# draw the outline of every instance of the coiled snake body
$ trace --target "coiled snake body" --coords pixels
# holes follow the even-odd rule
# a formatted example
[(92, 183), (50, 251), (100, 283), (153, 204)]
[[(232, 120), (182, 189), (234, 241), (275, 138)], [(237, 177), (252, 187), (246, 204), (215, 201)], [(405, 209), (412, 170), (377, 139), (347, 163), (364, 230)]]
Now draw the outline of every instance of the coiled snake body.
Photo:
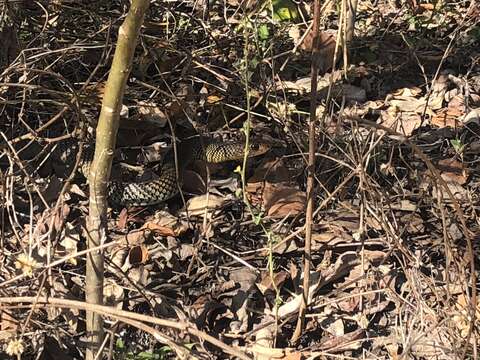
[[(192, 141), (188, 141), (183, 144), (177, 155), (177, 161), (178, 167), (175, 166), (175, 157), (170, 154), (163, 163), (158, 173), (158, 178), (146, 181), (136, 182), (110, 181), (108, 189), (108, 198), (111, 203), (124, 206), (143, 206), (154, 205), (165, 201), (176, 195), (179, 191), (179, 184), (181, 184), (183, 172), (190, 162), (197, 160), (202, 160), (208, 163), (218, 163), (243, 159), (245, 152), (245, 143), (241, 141), (225, 142), (221, 142), (209, 139), (204, 139), (202, 143), (198, 138)], [(266, 153), (270, 148), (269, 144), (263, 142), (255, 141), (249, 144), (248, 157), (253, 157)], [(81, 167), (81, 172), (87, 177), (89, 169), (93, 156), (93, 152), (89, 151), (89, 156), (85, 156), (84, 162)], [(177, 181), (177, 167), (180, 178)]]

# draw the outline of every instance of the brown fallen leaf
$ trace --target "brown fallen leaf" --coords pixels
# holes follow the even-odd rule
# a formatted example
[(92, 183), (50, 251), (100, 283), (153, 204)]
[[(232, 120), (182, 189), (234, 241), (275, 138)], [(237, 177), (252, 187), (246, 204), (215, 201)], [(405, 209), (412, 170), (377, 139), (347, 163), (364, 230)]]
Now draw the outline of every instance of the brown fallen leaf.
[(124, 295), (124, 291), (122, 287), (110, 280), (108, 280), (104, 287), (103, 291), (104, 299), (103, 304), (116, 307), (117, 309), (121, 309), (123, 305)]
[(421, 88), (417, 87), (409, 87), (407, 88), (402, 88), (392, 91), (392, 95), (396, 98), (406, 98), (406, 99), (420, 95), (422, 91)]
[[(318, 54), (319, 64), (319, 74), (323, 74), (332, 69), (336, 45), (336, 31), (332, 30), (325, 31), (320, 31), (319, 36), (319, 50)], [(313, 49), (314, 35), (313, 29), (310, 29), (306, 35), (303, 41), (299, 47), (302, 50), (306, 52), (311, 53)], [(337, 63), (340, 57), (341, 56), (337, 56)], [(341, 50), (339, 47), (339, 54), (341, 54)]]
[(424, 10), (433, 11), (435, 7), (435, 4), (427, 3), (423, 4), (418, 4), (418, 7)]
[(0, 340), (5, 340), (16, 334), (18, 330), (20, 323), (12, 316), (10, 311), (7, 311), (4, 310), (0, 311)]
[(411, 112), (419, 114), (422, 114), (425, 108), (426, 104), (426, 99), (417, 99), (413, 97), (407, 98), (394, 98), (389, 101), (391, 107), (392, 107), (398, 112)]
[(473, 109), (467, 114), (466, 114), (463, 120), (463, 123), (466, 124), (470, 124), (474, 123), (478, 125), (480, 125), (480, 108), (475, 108), (477, 109)]
[(142, 245), (132, 247), (130, 250), (129, 255), (129, 260), (130, 264), (142, 264), (146, 263), (149, 257), (149, 253), (147, 247), (146, 249), (145, 245), (141, 244)]
[(267, 182), (265, 187), (263, 201), (268, 216), (275, 217), (295, 216), (300, 213), (304, 212), (306, 201), (306, 196), (305, 192), (299, 190), (298, 188), (287, 185), (279, 184), (272, 184)]
[(205, 194), (201, 195), (191, 198), (187, 203), (187, 209), (188, 215), (193, 216), (201, 216), (206, 213), (211, 215), (211, 212), (218, 209), (222, 207), (228, 199), (225, 197), (212, 194)]
[(421, 117), (418, 113), (410, 111), (403, 112), (391, 107), (386, 111), (382, 110), (380, 117), (383, 125), (393, 130), (401, 133), (407, 136), (409, 136), (420, 126), (421, 122)]
[(82, 103), (90, 104), (96, 106), (97, 106), (102, 103), (106, 84), (105, 81), (101, 81), (103, 82), (92, 83), (86, 86), (82, 94), (80, 94), (80, 99)]
[(419, 214), (415, 213), (404, 214), (400, 219), (400, 223), (405, 227), (407, 232), (411, 234), (420, 234), (424, 232), (425, 230), (425, 226), (424, 222), (422, 218)]
[(142, 120), (147, 118), (149, 122), (154, 122), (160, 127), (164, 127), (167, 123), (168, 118), (165, 114), (159, 107), (156, 103), (152, 102), (138, 101), (138, 111)]
[(198, 249), (196, 246), (189, 244), (180, 244), (177, 255), (178, 255), (179, 259), (183, 261), (184, 260), (190, 257), (194, 256), (198, 253)]
[(305, 354), (296, 350), (292, 348), (275, 348), (268, 346), (263, 346), (263, 343), (261, 341), (257, 340), (255, 344), (248, 349), (255, 354), (255, 359), (264, 360), (268, 359), (289, 360), (296, 360), (307, 359), (308, 354), (311, 352), (305, 350)]
[[(189, 166), (189, 168), (184, 171), (182, 178), (183, 178), (182, 190), (188, 193), (197, 194), (202, 194), (206, 193), (207, 189), (207, 184), (206, 180), (207, 178), (207, 174), (204, 166), (201, 167), (194, 164)], [(195, 168), (190, 168), (195, 165)]]
[(246, 191), (249, 197), (249, 201), (254, 205), (259, 205), (264, 203), (263, 199), (265, 187), (267, 183), (276, 183), (287, 182), (291, 180), (292, 176), (282, 160), (274, 159), (270, 159), (266, 158), (255, 170), (254, 174), (247, 181)]
[(355, 350), (362, 346), (362, 342), (357, 342), (353, 341), (365, 337), (365, 329), (358, 329), (354, 331), (341, 336), (333, 336), (322, 341), (319, 347), (322, 350), (327, 350), (330, 352), (341, 352), (347, 350)]
[(154, 218), (149, 220), (145, 222), (141, 229), (143, 230), (147, 229), (156, 233), (162, 236), (170, 236), (175, 237), (180, 235), (184, 233), (189, 228), (187, 222), (181, 220), (165, 211), (159, 211), (155, 213)]
[(441, 175), (444, 180), (451, 183), (455, 183), (459, 185), (463, 185), (468, 181), (469, 172), (467, 168), (465, 168), (464, 164), (460, 162), (454, 158), (448, 159), (443, 159), (439, 161), (437, 166), (439, 171), (441, 172)]
[(255, 284), (257, 277), (257, 275), (255, 271), (246, 267), (242, 267), (231, 271), (230, 276), (229, 275), (230, 279), (231, 280), (240, 285), (240, 289), (244, 290), (246, 292), (250, 290)]
[(153, 231), (159, 235), (164, 236), (177, 236), (177, 235), (174, 229), (170, 227), (166, 226), (159, 225), (152, 222), (146, 222), (142, 227), (142, 229), (147, 229)]
[[(462, 292), (457, 298), (455, 306), (457, 310), (453, 317), (454, 322), (457, 328), (460, 332), (463, 337), (466, 337), (469, 331), (470, 323), (469, 318), (471, 317), (469, 308), (470, 309), (472, 305), (471, 301)], [(476, 308), (476, 313), (475, 315), (476, 319), (480, 319), (480, 302), (477, 301)]]
[(324, 246), (327, 245), (331, 247), (341, 243), (348, 243), (353, 242), (353, 237), (348, 233), (344, 231), (324, 231), (326, 232), (316, 233), (312, 234), (312, 249), (318, 250)]
[(282, 160), (274, 159), (268, 159), (268, 158), (260, 164), (255, 170), (254, 174), (248, 179), (247, 188), (247, 192), (254, 193), (260, 191), (263, 187), (266, 181), (273, 183), (284, 183), (290, 181), (292, 178), (292, 174), (286, 166)]
[(117, 227), (121, 230), (122, 230), (126, 229), (128, 217), (128, 210), (125, 208), (123, 208), (120, 213), (117, 222)]
[(275, 289), (279, 289), (283, 284), (289, 277), (289, 273), (285, 271), (281, 271), (274, 273), (273, 282), (269, 272), (264, 271), (262, 275), (261, 281), (256, 284), (258, 288), (263, 295), (268, 291), (275, 291)]
[(435, 113), (430, 120), (431, 124), (440, 128), (448, 127), (453, 128), (459, 128), (463, 126), (463, 122), (459, 119), (464, 115), (464, 111), (461, 109), (450, 107), (444, 108)]
[(80, 234), (77, 228), (70, 223), (68, 221), (65, 225), (65, 228), (62, 234), (60, 242), (60, 247), (56, 250), (56, 255), (63, 257), (64, 256), (69, 256), (68, 262), (74, 265), (77, 265), (77, 260), (76, 256), (78, 245), (80, 241)]
[(429, 99), (428, 104), (431, 109), (436, 110), (442, 108), (446, 92), (447, 92), (449, 83), (447, 74), (441, 74), (432, 85), (432, 91)]
[(47, 187), (42, 191), (42, 194), (47, 203), (50, 203), (57, 200), (60, 192), (63, 186), (63, 182), (55, 175), (52, 175), (49, 180)]

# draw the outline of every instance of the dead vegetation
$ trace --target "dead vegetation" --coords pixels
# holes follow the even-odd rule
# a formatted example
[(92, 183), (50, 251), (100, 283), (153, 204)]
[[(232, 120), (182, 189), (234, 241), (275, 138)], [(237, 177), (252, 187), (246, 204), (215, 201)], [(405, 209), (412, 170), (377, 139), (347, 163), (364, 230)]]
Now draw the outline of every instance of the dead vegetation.
[[(322, 75), (318, 80), (317, 113), (319, 117), (309, 295), (305, 331), (297, 343), (292, 340), (302, 295), (306, 189), (311, 38), (300, 43), (311, 18), (310, 2), (277, 14), (290, 2), (273, 5), (231, 1), (224, 2), (152, 2), (145, 18), (125, 94), (112, 176), (121, 177), (126, 169), (142, 168), (142, 178), (155, 177), (155, 165), (167, 151), (195, 133), (220, 138), (244, 136), (245, 130), (272, 143), (272, 150), (262, 158), (249, 161), (243, 179), (235, 163), (207, 169), (199, 163), (184, 171), (183, 193), (157, 207), (109, 210), (109, 241), (100, 245), (106, 252), (104, 307), (83, 303), (86, 250), (85, 223), (88, 210), (88, 183), (76, 170), (82, 166), (82, 152), (89, 152), (119, 27), (127, 11), (129, 1), (28, 2), (8, 14), (20, 46), (1, 57), (0, 82), (1, 259), (0, 288), (2, 357), (22, 352), (21, 358), (62, 359), (81, 358), (85, 348), (85, 310), (95, 311), (105, 317), (105, 354), (112, 358), (147, 358), (370, 359), (447, 359), (478, 358), (480, 308), (476, 299), (479, 271), (480, 105), (480, 11), (474, 2), (410, 3), (402, 8), (390, 2), (359, 2), (355, 40), (350, 45), (347, 69), (331, 70), (337, 32), (322, 32)], [(322, 5), (322, 28), (336, 30), (339, 24), (333, 3)], [(0, 35), (12, 37), (12, 33), (0, 26)]]

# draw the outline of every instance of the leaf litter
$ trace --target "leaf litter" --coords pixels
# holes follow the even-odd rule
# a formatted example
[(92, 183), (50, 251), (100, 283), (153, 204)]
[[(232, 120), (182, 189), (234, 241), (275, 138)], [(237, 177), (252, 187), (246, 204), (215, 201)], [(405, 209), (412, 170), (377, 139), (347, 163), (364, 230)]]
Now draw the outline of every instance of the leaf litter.
[[(303, 10), (288, 2), (275, 17), (255, 2), (232, 2), (212, 4), (208, 16), (192, 19), (188, 14), (203, 10), (188, 4), (151, 4), (128, 85), (117, 145), (115, 176), (121, 176), (122, 168), (141, 165), (149, 175), (175, 140), (168, 130), (172, 125), (180, 139), (192, 135), (192, 128), (203, 134), (223, 137), (242, 132), (242, 123), (251, 117), (253, 136), (266, 136), (280, 143), (261, 159), (247, 161), (244, 189), (235, 164), (222, 165), (219, 171), (196, 166), (186, 172), (184, 194), (154, 208), (110, 209), (107, 218), (105, 304), (136, 313), (189, 325), (252, 357), (263, 359), (301, 359), (329, 357), (456, 359), (465, 351), (470, 355), (479, 341), (478, 322), (472, 323), (472, 310), (480, 317), (479, 303), (473, 305), (467, 236), (473, 235), (475, 255), (478, 259), (479, 207), (479, 124), (480, 83), (475, 12), (464, 3), (448, 4), (440, 8), (428, 3), (401, 10), (392, 3), (380, 1), (377, 8), (360, 1), (356, 40), (350, 49), (348, 70), (332, 69), (338, 23), (333, 6), (324, 8), (326, 29), (321, 34), (321, 63), (317, 115), (327, 114), (317, 128), (318, 139), (309, 305), (305, 329), (298, 343), (290, 342), (301, 302), (304, 274), (303, 268), (307, 127), (311, 85), (309, 57), (313, 38), (298, 16), (312, 17), (310, 3)], [(95, 46), (106, 43), (126, 8), (113, 1), (111, 9), (84, 4), (56, 5), (69, 12), (48, 23), (61, 34), (58, 19), (71, 35), (63, 38), (51, 33), (51, 44), (63, 49), (61, 57), (42, 43), (46, 29), (33, 22), (26, 37), (39, 43), (0, 75), (2, 104), (6, 108), (1, 130), (11, 146), (1, 147), (0, 167), (3, 190), (2, 225), (2, 290), (5, 297), (46, 295), (66, 299), (84, 299), (85, 227), (88, 187), (79, 175), (69, 180), (63, 161), (48, 156), (48, 144), (78, 136), (82, 118), (94, 127), (111, 51), (97, 52)], [(79, 358), (86, 315), (77, 309), (36, 308), (31, 312), (11, 307), (0, 310), (3, 352), (22, 347), (26, 359), (65, 346), (67, 358)], [(228, 353), (186, 331), (158, 326), (160, 330), (200, 358), (229, 358)], [(123, 332), (111, 327), (135, 355), (143, 351), (157, 355), (163, 344), (130, 325)], [(82, 109), (64, 108), (75, 97), (70, 84), (74, 84)], [(242, 23), (245, 13), (261, 25), (261, 32)], [(247, 110), (245, 77), (249, 79), (250, 115)], [(63, 333), (43, 324), (48, 321), (62, 326)], [(11, 85), (27, 81), (36, 91)], [(179, 25), (172, 28), (163, 6)], [(37, 76), (31, 65), (50, 70)], [(410, 144), (414, 144), (428, 158), (427, 162)], [(247, 48), (250, 68), (243, 61)], [(86, 44), (67, 47), (80, 39)], [(17, 339), (25, 331), (33, 336)]]

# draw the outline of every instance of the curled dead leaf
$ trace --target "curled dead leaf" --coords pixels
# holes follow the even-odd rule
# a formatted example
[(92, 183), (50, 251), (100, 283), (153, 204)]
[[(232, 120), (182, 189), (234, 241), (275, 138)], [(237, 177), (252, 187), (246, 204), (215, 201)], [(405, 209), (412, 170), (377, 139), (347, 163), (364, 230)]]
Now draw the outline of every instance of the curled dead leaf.
[(282, 184), (272, 184), (267, 182), (265, 186), (263, 201), (268, 216), (277, 217), (294, 216), (304, 211), (306, 202), (306, 194), (298, 189), (298, 188)]
[(136, 246), (130, 249), (129, 256), (129, 260), (130, 264), (144, 264), (148, 259), (148, 249), (142, 244), (143, 245)]

